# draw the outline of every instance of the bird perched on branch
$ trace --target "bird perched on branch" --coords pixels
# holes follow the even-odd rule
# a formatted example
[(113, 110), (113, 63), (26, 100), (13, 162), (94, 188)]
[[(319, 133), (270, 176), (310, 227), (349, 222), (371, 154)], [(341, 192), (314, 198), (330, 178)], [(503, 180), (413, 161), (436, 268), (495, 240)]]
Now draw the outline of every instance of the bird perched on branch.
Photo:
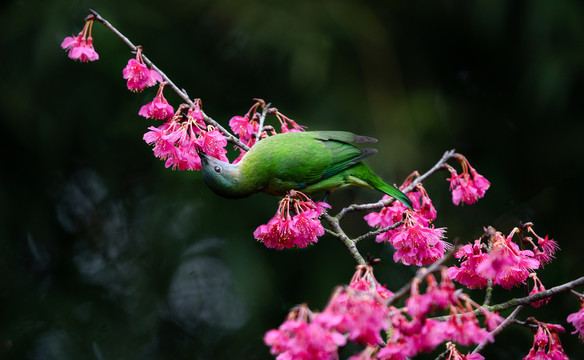
[(376, 189), (398, 200), (411, 209), (412, 205), (411, 200), (397, 188), (385, 182), (366, 165), (362, 160), (376, 153), (376, 149), (355, 147), (353, 143), (377, 142), (374, 138), (356, 135), (349, 132), (337, 131), (313, 131), (309, 132), (292, 132), (279, 134), (265, 138), (256, 143), (242, 158), (237, 164), (230, 164), (201, 153), (203, 181), (216, 193), (227, 198), (242, 198), (258, 192), (281, 196), (285, 195), (291, 190), (300, 191), (308, 195), (323, 191), (328, 193), (345, 186), (361, 186)]

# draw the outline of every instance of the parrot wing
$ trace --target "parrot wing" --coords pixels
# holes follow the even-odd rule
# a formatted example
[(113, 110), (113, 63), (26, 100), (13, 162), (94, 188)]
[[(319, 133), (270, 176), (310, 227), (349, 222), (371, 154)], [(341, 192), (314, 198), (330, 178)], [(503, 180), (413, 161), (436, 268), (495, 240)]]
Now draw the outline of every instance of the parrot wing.
[[(355, 165), (363, 159), (376, 153), (376, 149), (362, 149), (355, 147), (350, 143), (363, 142), (374, 142), (375, 139), (356, 135), (348, 132), (336, 131), (323, 131), (321, 132), (304, 132), (279, 134), (260, 141), (251, 149), (247, 160), (242, 160), (245, 164), (244, 172), (249, 173), (262, 179), (270, 178), (262, 191), (274, 194), (284, 193), (290, 189), (301, 189), (329, 178)], [(257, 164), (262, 164), (262, 166), (253, 166)]]
[(363, 149), (355, 147), (350, 143), (363, 142), (373, 142), (377, 139), (356, 135), (348, 132), (336, 131), (329, 131), (325, 132), (313, 132), (305, 133), (301, 141), (299, 136), (296, 145), (297, 149), (303, 150), (294, 157), (301, 168), (302, 166), (302, 171), (297, 171), (297, 166), (292, 166), (286, 171), (279, 172), (280, 177), (296, 181), (299, 186), (306, 186), (331, 177), (353, 166), (362, 160), (376, 153), (378, 150), (367, 148)]

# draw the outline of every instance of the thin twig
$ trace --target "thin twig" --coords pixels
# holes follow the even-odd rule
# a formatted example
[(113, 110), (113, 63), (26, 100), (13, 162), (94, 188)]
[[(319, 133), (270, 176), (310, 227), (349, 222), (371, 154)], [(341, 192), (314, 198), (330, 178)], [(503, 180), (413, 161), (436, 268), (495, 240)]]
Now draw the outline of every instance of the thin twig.
[(356, 243), (360, 241), (380, 234), (388, 231), (391, 230), (395, 229), (400, 226), (404, 223), (403, 219), (398, 222), (392, 225), (372, 231), (369, 232), (358, 237), (352, 240)]
[(265, 121), (266, 117), (270, 109), (270, 103), (266, 104), (264, 102), (264, 106), (262, 106), (262, 112), (259, 118), (258, 125), (258, 131), (256, 134), (256, 142), (260, 140), (261, 134), (264, 132), (262, 131)]
[[(525, 306), (526, 305), (519, 305), (518, 307), (514, 309), (512, 313), (500, 324), (492, 331), (491, 330), (490, 335), (494, 337), (498, 334), (505, 328), (513, 323), (515, 320), (520, 311), (522, 311)], [(478, 353), (483, 350), (487, 343), (485, 342), (481, 344), (480, 344), (474, 349), (472, 353)]]
[[(193, 103), (189, 98), (186, 92), (178, 88), (171, 79), (150, 60), (147, 56), (143, 54), (142, 57), (145, 63), (160, 74), (167, 86), (168, 86), (184, 101), (192, 107)], [(246, 151), (248, 151), (249, 147), (243, 143), (217, 122), (207, 115), (201, 110), (204, 118), (205, 122), (213, 126), (223, 133), (227, 140)], [(90, 9), (89, 10), (94, 16), (96, 21), (101, 23), (118, 37), (133, 51), (137, 51), (137, 47), (124, 35), (94, 10)]]
[(485, 306), (485, 308), (492, 312), (500, 312), (516, 306), (522, 305), (526, 305), (532, 302), (543, 299), (562, 292), (569, 291), (576, 287), (584, 285), (584, 276), (561, 285), (559, 285), (549, 289), (536, 294), (520, 298), (513, 299), (503, 303), (495, 305), (489, 306)]
[(359, 252), (356, 246), (354, 241), (347, 236), (342, 229), (339, 224), (339, 220), (333, 217), (326, 213), (321, 216), (330, 224), (334, 231), (326, 231), (330, 234), (340, 239), (343, 243), (348, 249), (350, 253), (358, 265), (366, 265), (366, 262), (362, 255)]

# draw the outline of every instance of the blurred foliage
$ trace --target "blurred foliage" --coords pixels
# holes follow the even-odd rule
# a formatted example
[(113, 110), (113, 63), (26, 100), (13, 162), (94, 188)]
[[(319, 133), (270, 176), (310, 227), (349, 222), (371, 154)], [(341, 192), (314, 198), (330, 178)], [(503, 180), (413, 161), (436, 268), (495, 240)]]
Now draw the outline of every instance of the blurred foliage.
[[(4, 146), (0, 216), (0, 357), (19, 359), (270, 359), (269, 349), (261, 343), (264, 331), (278, 326), (291, 306), (306, 301), (312, 309), (322, 309), (334, 286), (348, 282), (353, 271), (353, 261), (341, 244), (326, 237), (310, 249), (276, 252), (254, 242), (252, 231), (275, 213), (277, 199), (262, 195), (236, 201), (219, 198), (202, 185), (200, 174), (167, 171), (140, 138), (151, 122), (137, 116), (138, 109), (154, 95), (152, 88), (138, 95), (128, 92), (120, 74), (131, 54), (119, 40), (97, 23), (93, 35), (100, 60), (90, 64), (73, 63), (59, 46), (63, 38), (80, 30), (91, 6), (138, 44), (142, 44), (148, 56), (193, 97), (202, 97), (206, 113), (226, 125), (231, 115), (244, 114), (258, 96), (310, 129), (341, 129), (378, 137), (380, 154), (367, 162), (386, 178), (398, 183), (413, 170), (426, 171), (447, 149), (456, 148), (493, 184), (486, 197), (474, 206), (453, 207), (444, 174), (434, 176), (425, 184), (439, 212), (437, 226), (447, 226), (450, 240), (471, 241), (489, 224), (507, 234), (519, 221), (534, 221), (536, 231), (557, 238), (563, 251), (540, 275), (548, 288), (581, 275), (582, 173), (584, 115), (584, 5), (576, 0), (490, 1), (295, 1), (171, 0), (163, 2), (113, 1), (21, 0), (4, 3), (0, 12), (3, 76), (0, 101)], [(532, 340), (528, 330), (513, 327), (486, 349), (486, 358), (516, 359), (526, 355)], [(376, 269), (377, 279), (397, 290), (415, 270), (392, 262), (390, 249), (371, 242), (359, 247), (384, 260)], [(533, 312), (540, 320), (565, 324), (565, 316), (579, 308), (575, 297), (560, 295), (544, 308)], [(350, 189), (332, 196), (334, 210), (354, 202), (377, 200), (379, 194), (363, 189)], [(345, 229), (354, 236), (367, 230), (361, 213), (346, 220)], [(561, 338), (572, 358), (583, 351), (575, 336), (565, 335)], [(509, 298), (508, 292), (496, 290), (496, 299)], [(168, 99), (176, 105), (178, 98), (167, 92)], [(522, 289), (515, 289), (512, 296), (522, 296)]]

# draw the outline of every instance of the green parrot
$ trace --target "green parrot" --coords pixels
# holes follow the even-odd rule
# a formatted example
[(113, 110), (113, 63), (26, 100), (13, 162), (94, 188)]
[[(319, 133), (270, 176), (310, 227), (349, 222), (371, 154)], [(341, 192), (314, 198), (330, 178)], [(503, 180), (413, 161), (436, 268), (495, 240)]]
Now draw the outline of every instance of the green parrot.
[(376, 142), (374, 138), (356, 135), (350, 132), (336, 131), (311, 131), (282, 133), (259, 140), (242, 158), (237, 164), (229, 164), (200, 152), (203, 179), (209, 188), (219, 195), (229, 198), (242, 198), (258, 192), (279, 196), (285, 195), (291, 190), (297, 190), (309, 195), (322, 191), (328, 193), (338, 188), (349, 186), (361, 186), (376, 189), (398, 200), (412, 210), (411, 200), (397, 188), (385, 182), (368, 167), (362, 160), (376, 153), (375, 149), (354, 147), (351, 143)]

